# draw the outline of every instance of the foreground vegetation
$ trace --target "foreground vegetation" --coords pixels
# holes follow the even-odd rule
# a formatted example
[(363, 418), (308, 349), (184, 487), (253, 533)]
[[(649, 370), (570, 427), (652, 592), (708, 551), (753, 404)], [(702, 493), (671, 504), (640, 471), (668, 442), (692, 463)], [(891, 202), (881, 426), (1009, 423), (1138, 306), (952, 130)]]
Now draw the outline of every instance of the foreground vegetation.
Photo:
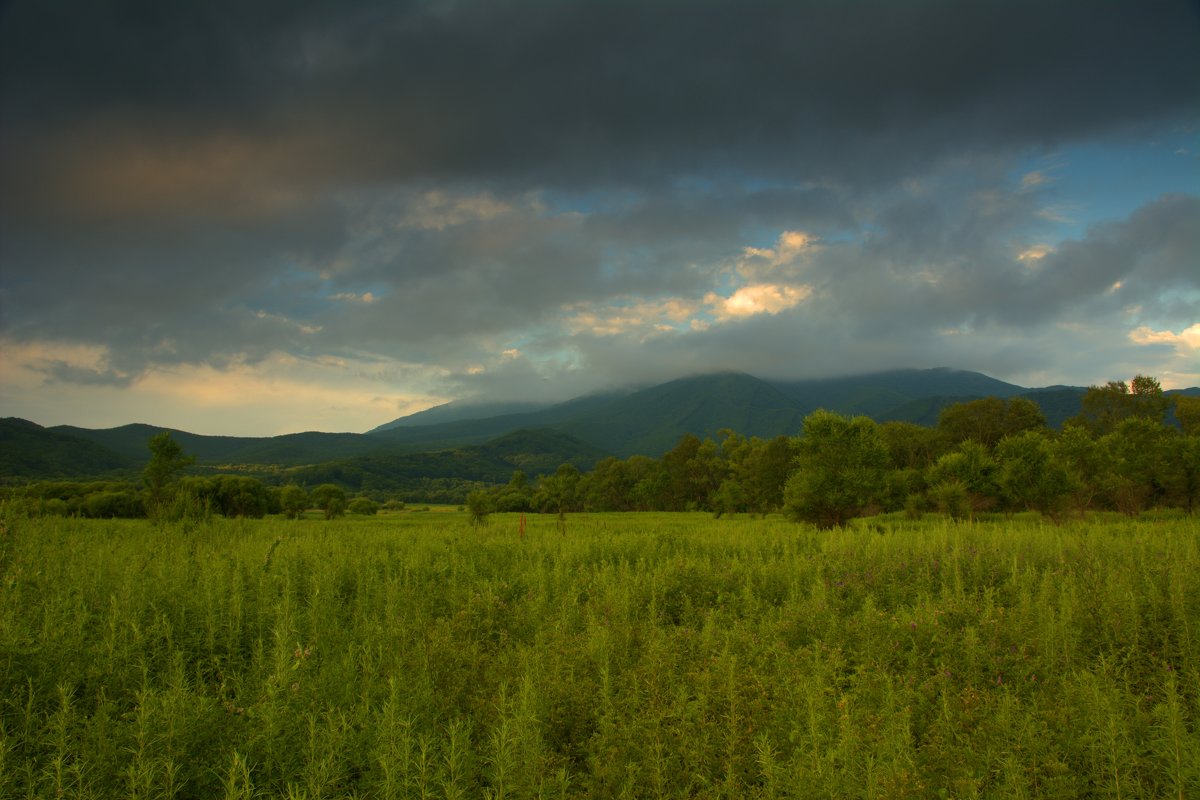
[(326, 520), (222, 519), (186, 527), (135, 520), (6, 517), (0, 543), (0, 796), (9, 797), (998, 797), (1197, 797), (1200, 786), (1200, 520), (1188, 516), (1094, 517), (1057, 526), (1022, 517), (969, 522), (882, 516), (829, 532), (784, 521), (698, 514), (607, 514), (529, 518), (493, 514), (481, 528), (454, 512)]

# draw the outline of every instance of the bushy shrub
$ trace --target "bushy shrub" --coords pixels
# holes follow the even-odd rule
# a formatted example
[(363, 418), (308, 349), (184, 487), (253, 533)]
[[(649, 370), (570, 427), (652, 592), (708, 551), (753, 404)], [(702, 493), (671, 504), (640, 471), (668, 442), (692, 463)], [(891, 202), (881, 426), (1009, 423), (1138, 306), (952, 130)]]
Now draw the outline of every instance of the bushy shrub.
[(87, 495), (83, 500), (81, 511), (82, 515), (89, 518), (135, 518), (144, 517), (146, 513), (145, 503), (140, 495), (134, 491), (114, 491), (97, 492)]
[(289, 519), (295, 519), (302, 515), (308, 507), (309, 501), (309, 496), (302, 488), (294, 484), (289, 484), (280, 489), (280, 502), (281, 512)]
[(374, 515), (378, 513), (379, 505), (369, 498), (360, 496), (355, 498), (350, 501), (347, 509), (349, 513), (357, 515)]
[(313, 489), (310, 496), (312, 503), (322, 510), (326, 519), (332, 519), (343, 515), (346, 508), (346, 499), (345, 492), (335, 484), (328, 483), (320, 485)]
[(929, 491), (930, 499), (939, 511), (950, 516), (955, 519), (965, 519), (971, 515), (971, 504), (967, 486), (960, 480), (956, 478), (948, 478), (934, 485)]

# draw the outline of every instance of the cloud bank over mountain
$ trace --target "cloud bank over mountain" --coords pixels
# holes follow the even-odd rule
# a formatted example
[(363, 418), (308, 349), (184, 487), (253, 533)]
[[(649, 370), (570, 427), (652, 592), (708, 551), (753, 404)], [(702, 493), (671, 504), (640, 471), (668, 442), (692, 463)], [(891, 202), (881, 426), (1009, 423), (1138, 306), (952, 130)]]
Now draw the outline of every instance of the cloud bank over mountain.
[(362, 429), (449, 398), (560, 399), (605, 386), (727, 368), (773, 377), (823, 376), (897, 367), (964, 366), (1024, 384), (1091, 383), (1148, 371), (1170, 386), (1200, 384), (1200, 136), (1200, 12), (1194, 3), (1007, 2), (707, 3), (457, 1), (161, 4), (10, 2), (0, 13), (0, 399), (11, 412), (46, 423), (117, 424), (134, 418), (198, 431), (247, 434), (309, 429)]

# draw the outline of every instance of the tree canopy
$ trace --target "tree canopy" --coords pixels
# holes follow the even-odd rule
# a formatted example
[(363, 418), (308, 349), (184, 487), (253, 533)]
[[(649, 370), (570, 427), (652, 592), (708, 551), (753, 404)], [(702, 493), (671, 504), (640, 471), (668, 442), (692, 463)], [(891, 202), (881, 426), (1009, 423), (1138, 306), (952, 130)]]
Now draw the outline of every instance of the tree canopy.
[(1138, 374), (1128, 385), (1125, 381), (1110, 381), (1104, 386), (1090, 386), (1082, 399), (1080, 415), (1070, 421), (1084, 426), (1095, 435), (1109, 434), (1125, 419), (1142, 417), (1162, 425), (1167, 411), (1171, 405), (1171, 398), (1165, 396), (1158, 379)]
[(847, 418), (834, 412), (819, 410), (805, 418), (803, 435), (798, 444), (796, 470), (788, 480), (784, 489), (785, 513), (793, 519), (811, 522), (822, 528), (841, 526), (883, 497), (889, 455), (877, 423), (865, 416)]

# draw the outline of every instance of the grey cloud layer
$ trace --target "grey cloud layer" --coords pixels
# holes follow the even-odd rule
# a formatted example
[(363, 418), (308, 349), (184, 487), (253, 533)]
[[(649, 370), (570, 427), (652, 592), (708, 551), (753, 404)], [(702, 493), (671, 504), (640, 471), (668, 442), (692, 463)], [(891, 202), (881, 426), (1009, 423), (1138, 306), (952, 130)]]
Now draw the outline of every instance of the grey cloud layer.
[[(1200, 15), (1187, 0), (1132, 3), (1054, 2), (709, 2), (487, 2), (341, 3), (14, 3), (4, 14), (5, 122), (21, 135), (51, 137), (56, 151), (73, 143), (68, 126), (89, 137), (148, 134), (184, 148), (222, 138), (255, 154), (256, 168), (284, 183), (463, 177), (565, 185), (600, 182), (627, 184), (715, 170), (874, 182), (880, 171), (898, 175), (949, 153), (1042, 142), (1145, 123), (1196, 101)], [(22, 143), (36, 158), (52, 156)]]
[[(718, 366), (812, 374), (914, 363), (955, 363), (986, 352), (991, 364), (1016, 363), (1023, 339), (1048, 326), (1138, 304), (1182, 325), (1196, 321), (1197, 198), (1171, 196), (1064, 245), (1027, 271), (1014, 263), (1014, 244), (1036, 221), (1044, 196), (1012, 185), (1011, 156), (1032, 149), (1195, 122), (1200, 94), (1200, 13), (1192, 2), (762, 2), (215, 2), (9, 3), (0, 12), (0, 333), (15, 340), (56, 339), (103, 344), (112, 350), (110, 373), (51, 365), (58, 381), (121, 383), (158, 363), (254, 360), (278, 349), (304, 357), (332, 353), (447, 365), (457, 388), (518, 392), (536, 374), (572, 387)], [(765, 247), (788, 228), (819, 236), (823, 248), (788, 275), (813, 288), (814, 297), (791, 310), (688, 333), (570, 337), (559, 328), (569, 308), (636, 297), (701, 299), (721, 284), (746, 245)], [(515, 345), (548, 363), (511, 359), (472, 375), (466, 365)]]

